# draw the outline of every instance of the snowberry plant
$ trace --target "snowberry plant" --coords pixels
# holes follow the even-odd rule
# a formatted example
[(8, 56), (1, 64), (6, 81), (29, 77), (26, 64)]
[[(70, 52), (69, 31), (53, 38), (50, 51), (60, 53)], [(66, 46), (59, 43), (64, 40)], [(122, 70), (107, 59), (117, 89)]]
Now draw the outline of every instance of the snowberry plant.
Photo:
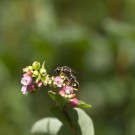
[(22, 94), (26, 95), (30, 93), (36, 93), (40, 91), (40, 88), (49, 85), (51, 90), (48, 90), (48, 94), (51, 98), (53, 100), (56, 102), (56, 106), (53, 106), (50, 110), (52, 113), (56, 118), (52, 118), (50, 117), (42, 119), (36, 122), (33, 126), (31, 130), (32, 135), (33, 134), (37, 134), (58, 135), (94, 135), (94, 130), (91, 118), (81, 109), (84, 108), (91, 108), (91, 105), (85, 103), (85, 102), (78, 100), (77, 95), (77, 94), (79, 87), (79, 83), (76, 78), (73, 74), (71, 69), (69, 67), (65, 66), (56, 68), (54, 73), (51, 77), (47, 72), (45, 64), (45, 61), (41, 66), (40, 62), (36, 61), (30, 66), (28, 66), (23, 69), (23, 76), (21, 79), (22, 88), (21, 90)]

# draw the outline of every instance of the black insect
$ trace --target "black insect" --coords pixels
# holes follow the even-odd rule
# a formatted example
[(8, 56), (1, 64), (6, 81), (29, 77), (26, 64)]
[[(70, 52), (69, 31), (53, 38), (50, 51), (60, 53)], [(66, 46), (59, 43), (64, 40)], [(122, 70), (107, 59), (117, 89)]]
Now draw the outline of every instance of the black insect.
[(76, 79), (72, 84), (73, 90), (76, 90), (74, 91), (78, 90), (79, 86), (79, 83)]
[(74, 74), (73, 75), (73, 71), (70, 67), (66, 66), (61, 66), (63, 67), (58, 67), (55, 69), (55, 73), (58, 75), (66, 76), (66, 81), (65, 79), (66, 84), (71, 84), (74, 90), (78, 90), (79, 87), (79, 83), (76, 78)]
[(61, 66), (63, 67), (58, 67), (55, 69), (55, 73), (58, 75), (62, 75), (60, 74), (68, 76), (72, 73), (71, 67), (70, 69), (68, 66)]

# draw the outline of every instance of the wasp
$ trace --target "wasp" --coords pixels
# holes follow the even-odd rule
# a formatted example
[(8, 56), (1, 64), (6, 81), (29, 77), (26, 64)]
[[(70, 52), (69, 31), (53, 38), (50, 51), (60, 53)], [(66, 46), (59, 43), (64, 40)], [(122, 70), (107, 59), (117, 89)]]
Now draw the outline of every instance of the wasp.
[(58, 75), (66, 77), (65, 82), (65, 84), (69, 85), (71, 83), (72, 86), (74, 90), (78, 90), (79, 86), (79, 83), (76, 78), (74, 74), (73, 75), (73, 71), (70, 67), (66, 66), (61, 66), (63, 67), (58, 67), (55, 69), (55, 73)]

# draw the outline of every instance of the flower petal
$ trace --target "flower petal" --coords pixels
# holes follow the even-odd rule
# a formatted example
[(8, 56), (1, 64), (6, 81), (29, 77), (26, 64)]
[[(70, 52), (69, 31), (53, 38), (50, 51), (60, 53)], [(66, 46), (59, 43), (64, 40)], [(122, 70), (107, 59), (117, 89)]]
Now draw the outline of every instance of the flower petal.
[(28, 86), (22, 86), (22, 89), (21, 90), (23, 94), (28, 94), (27, 87)]

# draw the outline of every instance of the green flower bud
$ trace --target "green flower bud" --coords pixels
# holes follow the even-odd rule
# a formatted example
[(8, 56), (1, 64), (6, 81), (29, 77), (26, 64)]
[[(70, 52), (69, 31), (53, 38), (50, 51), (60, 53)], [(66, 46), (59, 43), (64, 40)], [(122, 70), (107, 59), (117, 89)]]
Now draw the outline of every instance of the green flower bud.
[(39, 74), (37, 77), (35, 82), (38, 83), (41, 79), (41, 75)]
[(30, 71), (33, 70), (32, 66), (28, 66), (28, 70)]
[(36, 77), (40, 74), (39, 73), (36, 69), (33, 73), (33, 76)]
[(48, 81), (49, 86), (50, 85), (52, 84), (52, 80), (50, 78)]
[(40, 73), (42, 76), (46, 76), (47, 74), (46, 69), (42, 68), (40, 69)]
[(50, 78), (48, 74), (46, 77), (47, 82), (49, 82)]
[(34, 70), (39, 70), (40, 68), (40, 63), (38, 61), (34, 61), (36, 62), (33, 62), (32, 66)]
[(42, 81), (45, 86), (48, 84), (49, 80), (50, 79), (48, 75), (42, 77)]

